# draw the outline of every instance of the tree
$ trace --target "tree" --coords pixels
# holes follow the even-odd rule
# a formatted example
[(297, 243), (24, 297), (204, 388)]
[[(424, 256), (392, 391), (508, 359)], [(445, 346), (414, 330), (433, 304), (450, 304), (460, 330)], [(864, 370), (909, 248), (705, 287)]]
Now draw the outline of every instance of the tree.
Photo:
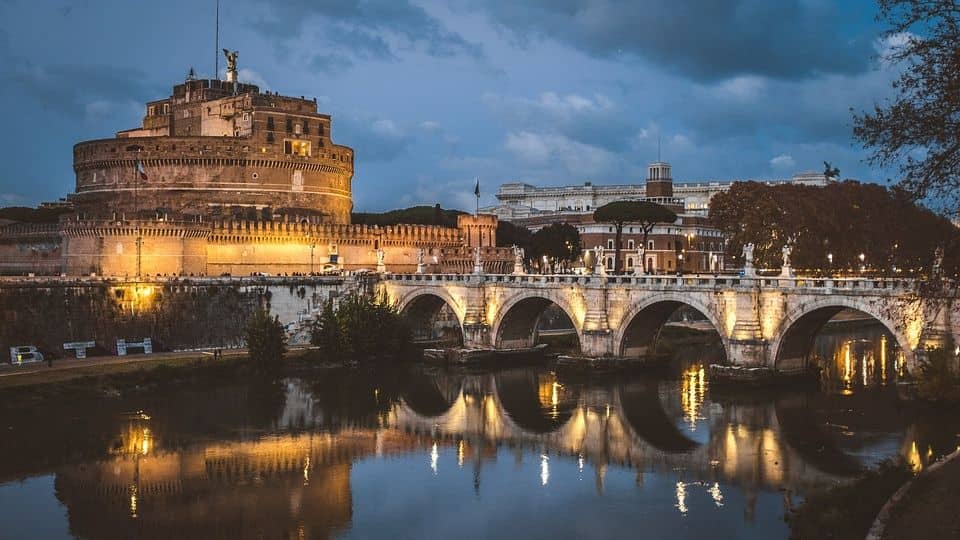
[(517, 246), (524, 249), (526, 253), (530, 251), (533, 235), (526, 227), (519, 226), (507, 221), (498, 221), (496, 233), (497, 247), (504, 247)]
[(265, 373), (275, 373), (278, 369), (283, 356), (286, 351), (286, 339), (284, 329), (277, 316), (272, 318), (266, 309), (257, 309), (248, 320), (246, 330), (246, 342), (250, 358), (254, 361), (258, 371)]
[(892, 48), (886, 60), (904, 66), (900, 76), (893, 84), (895, 95), (891, 101), (875, 105), (872, 112), (854, 113), (854, 136), (864, 147), (872, 151), (868, 158), (870, 164), (881, 167), (898, 169), (901, 177), (899, 184), (914, 200), (937, 200), (947, 208), (956, 208), (955, 202), (960, 198), (960, 104), (960, 71), (957, 67), (960, 56), (960, 9), (955, 2), (938, 2), (926, 0), (879, 0), (880, 18), (890, 25), (885, 35)]
[[(615, 249), (614, 272), (620, 272), (620, 258), (622, 230), (625, 223), (634, 223), (639, 224), (643, 232), (643, 247), (647, 245), (648, 236), (656, 223), (673, 223), (677, 218), (677, 214), (665, 206), (649, 201), (614, 201), (596, 209), (593, 215), (594, 221), (598, 223), (609, 223), (614, 225), (616, 234), (615, 239)], [(641, 264), (646, 270), (646, 266), (641, 260)]]
[(835, 180), (839, 178), (840, 172), (839, 168), (831, 166), (831, 162), (824, 161), (824, 177), (830, 180)]
[(862, 264), (875, 273), (928, 276), (932, 274), (937, 249), (942, 248), (945, 254), (941, 267), (946, 275), (955, 275), (960, 268), (959, 254), (960, 234), (948, 220), (916, 204), (906, 192), (898, 188), (888, 189), (877, 184), (842, 181), (820, 187), (788, 184), (772, 186), (754, 182), (736, 182), (728, 191), (715, 195), (711, 200), (709, 214), (711, 221), (728, 237), (727, 256), (739, 258), (743, 244), (751, 243), (755, 245), (754, 258), (758, 267), (777, 268), (782, 262), (782, 248), (788, 242), (793, 241), (792, 263), (795, 268), (815, 272), (819, 269), (827, 272), (857, 270)]
[(557, 222), (543, 228), (533, 234), (530, 249), (528, 253), (531, 259), (541, 260), (545, 256), (550, 259), (559, 261), (565, 265), (576, 260), (582, 250), (581, 238), (577, 229), (570, 224)]

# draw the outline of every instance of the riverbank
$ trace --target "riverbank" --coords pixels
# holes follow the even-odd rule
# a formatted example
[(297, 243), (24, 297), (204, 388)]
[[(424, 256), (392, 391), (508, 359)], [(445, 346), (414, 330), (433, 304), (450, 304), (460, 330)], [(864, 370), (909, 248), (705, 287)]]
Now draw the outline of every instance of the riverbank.
[[(197, 369), (238, 369), (247, 363), (249, 358), (246, 349), (223, 349), (220, 358), (216, 359), (211, 351), (187, 351), (119, 356), (90, 357), (86, 359), (57, 360), (50, 367), (46, 362), (20, 366), (0, 366), (0, 390), (53, 385), (70, 386), (73, 382), (97, 380), (103, 383), (94, 386), (108, 386), (119, 382), (126, 377), (139, 384), (152, 382), (149, 376), (160, 371), (161, 379), (173, 376), (183, 376)], [(293, 348), (286, 353), (286, 360), (302, 358), (310, 352), (310, 348)], [(290, 362), (285, 362), (285, 367), (291, 366)]]
[(960, 538), (960, 516), (956, 513), (960, 503), (960, 446), (957, 451), (942, 466), (921, 475), (907, 487), (901, 498), (893, 504), (883, 529), (882, 540), (909, 540), (917, 538), (932, 540)]

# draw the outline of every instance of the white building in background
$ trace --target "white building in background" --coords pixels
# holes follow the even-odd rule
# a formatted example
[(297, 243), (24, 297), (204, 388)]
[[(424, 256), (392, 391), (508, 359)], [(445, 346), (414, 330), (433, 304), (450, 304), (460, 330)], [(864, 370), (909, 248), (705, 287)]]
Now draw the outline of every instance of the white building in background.
[[(617, 200), (644, 199), (649, 197), (646, 183), (622, 185), (595, 185), (590, 182), (573, 186), (548, 186), (542, 187), (520, 182), (503, 183), (495, 194), (499, 202), (496, 206), (482, 208), (480, 212), (496, 214), (500, 220), (511, 221), (561, 214), (592, 213), (596, 208)], [(823, 187), (828, 181), (822, 173), (812, 171), (795, 174), (792, 178), (780, 179), (750, 179), (716, 180), (697, 182), (672, 182), (672, 197), (683, 204), (683, 214), (706, 217), (710, 200), (715, 194), (728, 190), (732, 184), (739, 181), (755, 181), (770, 185), (787, 184), (799, 184)]]

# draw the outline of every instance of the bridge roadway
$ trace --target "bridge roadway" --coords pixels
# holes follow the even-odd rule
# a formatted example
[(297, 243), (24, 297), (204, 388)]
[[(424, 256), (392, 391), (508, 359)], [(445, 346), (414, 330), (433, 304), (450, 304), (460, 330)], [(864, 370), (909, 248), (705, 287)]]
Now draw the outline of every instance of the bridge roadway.
[(815, 336), (828, 320), (844, 309), (857, 310), (881, 322), (895, 339), (908, 372), (928, 347), (942, 346), (959, 333), (954, 299), (920, 296), (915, 280), (870, 278), (740, 277), (725, 275), (649, 276), (438, 274), (385, 274), (377, 286), (417, 322), (431, 321), (446, 304), (454, 313), (461, 328), (465, 348), (508, 348), (532, 346), (536, 342), (538, 320), (548, 307), (555, 304), (571, 319), (584, 357), (640, 358), (652, 348), (665, 321), (682, 305), (698, 310), (718, 331), (729, 364), (787, 372), (805, 369)]

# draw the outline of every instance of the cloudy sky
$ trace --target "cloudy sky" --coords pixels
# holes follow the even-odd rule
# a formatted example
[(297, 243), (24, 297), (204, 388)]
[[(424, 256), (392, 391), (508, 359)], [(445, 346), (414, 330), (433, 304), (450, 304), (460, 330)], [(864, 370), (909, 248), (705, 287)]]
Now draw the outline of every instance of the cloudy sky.
[[(239, 50), (240, 78), (286, 95), (317, 97), (322, 111), (333, 115), (333, 139), (356, 149), (355, 200), (357, 210), (380, 210), (416, 204), (473, 207), (473, 177), (481, 177), (484, 204), (493, 204), (496, 185), (517, 180), (543, 185), (639, 182), (662, 140), (662, 157), (672, 163), (675, 180), (787, 177), (800, 170), (822, 170), (825, 159), (839, 167), (844, 178), (883, 179), (888, 174), (865, 166), (863, 153), (851, 139), (850, 108), (861, 110), (888, 96), (894, 71), (882, 61), (885, 48), (873, 0), (366, 0), (221, 0), (221, 46)], [(107, 137), (141, 122), (144, 101), (169, 96), (171, 84), (183, 80), (191, 65), (204, 77), (214, 72), (214, 0), (0, 0), (0, 116), (3, 120), (0, 205), (31, 204), (63, 196), (73, 188), (72, 145), (81, 140)]]

